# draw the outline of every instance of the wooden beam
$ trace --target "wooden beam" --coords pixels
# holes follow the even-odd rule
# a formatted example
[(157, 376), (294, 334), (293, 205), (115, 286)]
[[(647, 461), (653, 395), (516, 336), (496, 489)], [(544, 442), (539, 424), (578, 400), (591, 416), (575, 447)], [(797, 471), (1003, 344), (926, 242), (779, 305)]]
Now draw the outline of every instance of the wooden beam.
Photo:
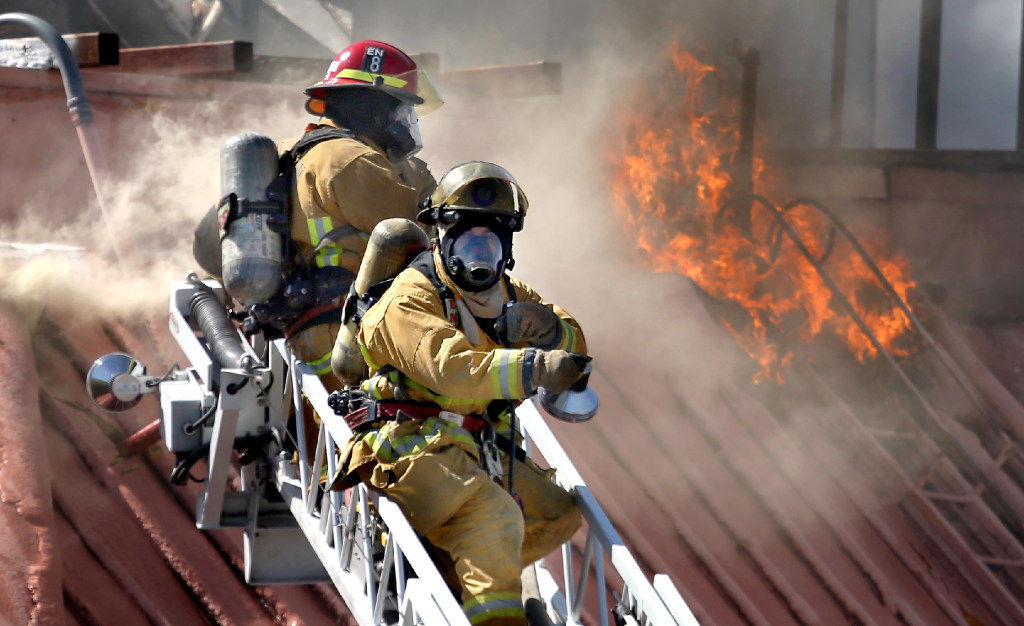
[[(218, 80), (189, 77), (163, 76), (110, 71), (105, 68), (93, 68), (82, 70), (83, 81), (90, 96), (94, 94), (111, 94), (142, 97), (208, 101), (226, 101), (269, 105), (284, 102), (301, 107), (302, 93), (288, 87), (241, 81)], [(5, 87), (64, 93), (60, 75), (55, 71), (41, 71), (0, 67), (0, 87)]]
[[(91, 33), (64, 35), (63, 38), (73, 53), (80, 67), (88, 67), (117, 65), (119, 61), (119, 39), (116, 33)], [(34, 37), (22, 38), (0, 39), (0, 67), (9, 67), (35, 69), (50, 69), (55, 67), (51, 52), (43, 41)]]
[(240, 72), (250, 72), (253, 68), (253, 46), (251, 42), (239, 41), (218, 42), (122, 49), (120, 53), (120, 63), (117, 68), (110, 68), (120, 72), (169, 75), (222, 74)]
[(508, 97), (517, 97), (559, 94), (562, 89), (562, 63), (543, 61), (531, 63), (473, 68), (443, 72), (439, 76), (443, 96), (447, 92), (477, 96)]

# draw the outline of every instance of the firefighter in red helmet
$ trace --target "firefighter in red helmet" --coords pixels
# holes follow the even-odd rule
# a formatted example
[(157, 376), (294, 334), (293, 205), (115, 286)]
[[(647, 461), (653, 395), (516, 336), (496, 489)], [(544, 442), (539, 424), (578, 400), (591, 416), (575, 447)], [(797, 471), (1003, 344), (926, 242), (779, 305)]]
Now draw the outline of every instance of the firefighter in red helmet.
[(436, 109), (442, 103), (428, 78), (411, 57), (388, 43), (362, 40), (343, 49), (330, 64), (324, 78), (306, 89), (306, 110), (320, 119), (300, 138), (285, 142), (281, 147), (296, 154), (295, 178), (291, 194), (292, 208), (291, 235), (298, 259), (308, 266), (321, 301), (309, 306), (284, 330), (293, 351), (316, 370), (330, 390), (340, 385), (330, 373), (331, 350), (340, 325), (340, 303), (359, 267), (369, 234), (381, 219), (396, 217), (415, 219), (419, 203), (430, 195), (436, 184), (424, 162), (412, 156), (421, 148), (417, 118)]

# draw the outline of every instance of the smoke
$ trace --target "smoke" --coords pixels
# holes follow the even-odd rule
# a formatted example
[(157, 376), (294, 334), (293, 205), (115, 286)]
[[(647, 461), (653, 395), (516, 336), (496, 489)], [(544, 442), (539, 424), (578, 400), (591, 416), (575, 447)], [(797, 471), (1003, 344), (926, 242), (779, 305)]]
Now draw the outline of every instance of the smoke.
[[(98, 319), (149, 315), (166, 307), (169, 281), (182, 280), (188, 270), (199, 270), (191, 256), (192, 232), (201, 217), (219, 198), (219, 148), (227, 137), (244, 130), (256, 130), (282, 140), (300, 135), (308, 116), (293, 102), (283, 101), (266, 106), (199, 102), (189, 101), (140, 102), (97, 98), (94, 149), (105, 163), (98, 174), (106, 211), (101, 211), (94, 191), (78, 179), (65, 186), (48, 184), (33, 167), (22, 173), (26, 188), (19, 188), (26, 198), (12, 219), (0, 223), (0, 270), (8, 276), (0, 286), (0, 297), (12, 303), (31, 324), (45, 310), (82, 323)], [(49, 114), (45, 107), (37, 113), (25, 115), (25, 124), (14, 127), (10, 139), (15, 150), (20, 142), (50, 142), (54, 152), (81, 168), (81, 150), (73, 133), (43, 135), (36, 122)], [(17, 171), (23, 164), (11, 160), (4, 164)]]

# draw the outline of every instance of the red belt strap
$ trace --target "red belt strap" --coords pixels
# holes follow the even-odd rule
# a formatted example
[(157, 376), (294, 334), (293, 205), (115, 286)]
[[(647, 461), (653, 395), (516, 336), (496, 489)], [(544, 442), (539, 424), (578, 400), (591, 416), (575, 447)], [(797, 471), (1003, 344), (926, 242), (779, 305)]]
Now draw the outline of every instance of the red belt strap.
[(342, 304), (342, 300), (339, 297), (326, 303), (312, 308), (308, 310), (284, 330), (284, 335), (286, 339), (302, 329), (303, 325), (320, 315), (340, 308)]

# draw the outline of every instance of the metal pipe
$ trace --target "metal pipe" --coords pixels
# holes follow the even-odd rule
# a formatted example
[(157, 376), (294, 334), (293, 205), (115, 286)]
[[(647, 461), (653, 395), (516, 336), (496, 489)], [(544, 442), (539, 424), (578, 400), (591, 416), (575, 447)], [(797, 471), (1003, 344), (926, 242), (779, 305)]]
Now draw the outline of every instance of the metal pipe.
[(6, 30), (5, 25), (15, 26), (32, 33), (45, 43), (54, 55), (54, 61), (61, 74), (67, 100), (68, 109), (76, 129), (107, 233), (118, 264), (122, 262), (123, 254), (114, 233), (104, 200), (104, 196), (100, 182), (99, 172), (102, 168), (101, 153), (93, 149), (96, 142), (92, 124), (94, 120), (94, 113), (85, 90), (78, 64), (75, 56), (56, 28), (44, 20), (26, 13), (0, 13), (0, 30)]
[(913, 328), (936, 354), (941, 362), (979, 412), (987, 417), (992, 418), (983, 401), (972, 388), (962, 371), (958, 368), (948, 352), (938, 343), (874, 261), (867, 251), (842, 220), (827, 206), (817, 201), (804, 199), (794, 199), (783, 205), (781, 212), (785, 213), (798, 206), (812, 207), (822, 213), (845, 238), (858, 254), (887, 294), (905, 315)]
[(834, 30), (834, 40), (831, 93), (829, 148), (839, 148), (841, 143), (846, 77), (847, 45), (849, 22), (849, 0), (837, 0)]
[(920, 29), (915, 139), (915, 148), (921, 150), (934, 150), (937, 146), (938, 107), (939, 87), (942, 14), (942, 0), (922, 0), (922, 7)]
[(757, 83), (760, 60), (758, 49), (750, 47), (742, 47), (737, 41), (731, 45), (731, 52), (737, 56), (742, 67), (740, 103), (740, 129), (739, 144), (733, 165), (734, 176), (731, 193), (732, 197), (736, 199), (734, 203), (735, 211), (732, 217), (733, 223), (745, 233), (750, 234), (751, 230), (750, 205), (749, 199), (754, 193), (753, 169), (754, 149), (756, 126)]
[(55, 62), (61, 73), (68, 104), (68, 108), (75, 126), (88, 125), (94, 120), (93, 112), (84, 88), (76, 58), (57, 30), (49, 23), (35, 16), (24, 13), (0, 13), (0, 28), (5, 24), (12, 24), (30, 32), (41, 39), (55, 56)]

